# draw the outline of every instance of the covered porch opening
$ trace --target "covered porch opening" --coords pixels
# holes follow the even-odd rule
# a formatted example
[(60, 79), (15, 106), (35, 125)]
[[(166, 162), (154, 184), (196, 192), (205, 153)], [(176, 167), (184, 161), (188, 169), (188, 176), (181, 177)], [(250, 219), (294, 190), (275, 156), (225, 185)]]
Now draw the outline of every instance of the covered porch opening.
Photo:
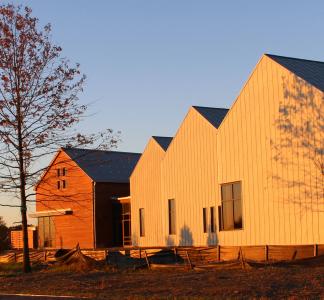
[(126, 247), (132, 245), (131, 230), (131, 196), (125, 197), (120, 197), (113, 201), (113, 219), (114, 221), (113, 228), (114, 244), (120, 246)]

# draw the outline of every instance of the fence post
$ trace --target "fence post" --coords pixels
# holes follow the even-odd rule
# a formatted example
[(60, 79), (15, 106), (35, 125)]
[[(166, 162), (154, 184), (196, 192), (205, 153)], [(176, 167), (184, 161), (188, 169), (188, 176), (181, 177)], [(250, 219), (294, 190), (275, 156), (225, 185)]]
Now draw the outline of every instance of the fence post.
[(147, 255), (146, 250), (144, 251), (146, 262), (149, 270), (151, 268), (149, 260)]
[(14, 254), (14, 262), (17, 263), (17, 255), (15, 251)]
[(269, 259), (269, 246), (267, 245), (265, 245), (265, 261), (268, 261)]
[(44, 251), (44, 259), (45, 263), (47, 259), (47, 254), (45, 249)]
[(217, 247), (218, 257), (218, 261), (222, 260), (221, 259), (221, 247), (219, 244)]
[(177, 248), (175, 246), (174, 249), (175, 262), (178, 262), (177, 252)]
[(314, 253), (314, 256), (318, 256), (318, 245), (316, 244), (314, 244), (314, 251), (313, 249)]

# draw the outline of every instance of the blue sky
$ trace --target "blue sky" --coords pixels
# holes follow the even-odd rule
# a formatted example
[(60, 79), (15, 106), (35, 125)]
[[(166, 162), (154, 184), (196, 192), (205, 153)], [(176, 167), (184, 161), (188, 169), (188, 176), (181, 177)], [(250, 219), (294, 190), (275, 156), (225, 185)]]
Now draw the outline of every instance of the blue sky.
[[(82, 70), (88, 77), (84, 92), (79, 99), (84, 103), (92, 103), (90, 111), (94, 116), (88, 118), (80, 127), (90, 132), (108, 128), (122, 131), (122, 141), (119, 150), (141, 152), (151, 135), (173, 136), (191, 105), (218, 107), (230, 107), (253, 68), (263, 53), (268, 53), (319, 60), (324, 60), (324, 36), (323, 31), (324, 1), (235, 1), (145, 0), (92, 1), (76, 0), (32, 0), (10, 2), (30, 6), (42, 24), (51, 22), (53, 30), (53, 40), (63, 47), (63, 54), (73, 62), (80, 62)], [(5, 219), (9, 223), (19, 220), (19, 214), (12, 208), (1, 209), (0, 215), (5, 215)]]

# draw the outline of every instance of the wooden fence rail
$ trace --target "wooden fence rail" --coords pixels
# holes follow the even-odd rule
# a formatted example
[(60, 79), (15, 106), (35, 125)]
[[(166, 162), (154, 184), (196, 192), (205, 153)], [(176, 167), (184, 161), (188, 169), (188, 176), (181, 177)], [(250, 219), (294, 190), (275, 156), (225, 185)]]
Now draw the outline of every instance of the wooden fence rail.
[[(174, 257), (176, 261), (179, 260), (188, 261), (188, 257), (192, 263), (210, 263), (220, 261), (226, 261), (239, 259), (242, 255), (246, 260), (261, 261), (276, 261), (306, 258), (320, 255), (324, 255), (324, 245), (316, 245), (276, 245), (254, 246), (222, 246), (220, 245), (212, 247), (145, 247), (141, 248), (137, 247), (121, 248), (95, 249), (83, 249), (82, 253), (98, 261), (103, 260), (117, 252), (122, 255), (129, 256), (136, 259), (153, 258)], [(55, 250), (32, 250), (30, 253), (30, 260), (33, 262), (40, 262), (49, 261), (54, 259)], [(0, 253), (0, 263), (17, 263), (22, 262), (23, 256), (21, 251), (13, 250)]]

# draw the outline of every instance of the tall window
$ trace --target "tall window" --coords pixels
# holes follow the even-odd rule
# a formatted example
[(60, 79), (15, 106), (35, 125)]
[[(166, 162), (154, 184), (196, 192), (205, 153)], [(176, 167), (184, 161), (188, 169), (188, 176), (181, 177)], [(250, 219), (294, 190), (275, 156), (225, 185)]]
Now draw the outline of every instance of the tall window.
[(241, 190), (241, 182), (234, 182), (236, 183), (221, 184), (221, 206), (219, 210), (220, 218), (220, 230), (227, 230), (242, 229), (242, 213)]
[(65, 176), (66, 176), (67, 172), (66, 168), (64, 168), (66, 167), (62, 168), (62, 175)]
[(215, 219), (215, 207), (210, 207), (210, 230), (212, 233), (216, 232)]
[(206, 233), (207, 233), (207, 208), (203, 208), (203, 232)]
[(143, 237), (145, 236), (144, 218), (144, 208), (140, 208), (139, 211), (139, 218), (140, 232), (140, 236)]
[(169, 199), (168, 202), (168, 208), (169, 226), (169, 234), (172, 235), (176, 234), (176, 217), (175, 204), (175, 200), (173, 199)]
[(38, 220), (38, 225), (39, 243), (41, 248), (51, 247), (55, 247), (55, 228), (53, 220), (53, 217), (39, 217)]

